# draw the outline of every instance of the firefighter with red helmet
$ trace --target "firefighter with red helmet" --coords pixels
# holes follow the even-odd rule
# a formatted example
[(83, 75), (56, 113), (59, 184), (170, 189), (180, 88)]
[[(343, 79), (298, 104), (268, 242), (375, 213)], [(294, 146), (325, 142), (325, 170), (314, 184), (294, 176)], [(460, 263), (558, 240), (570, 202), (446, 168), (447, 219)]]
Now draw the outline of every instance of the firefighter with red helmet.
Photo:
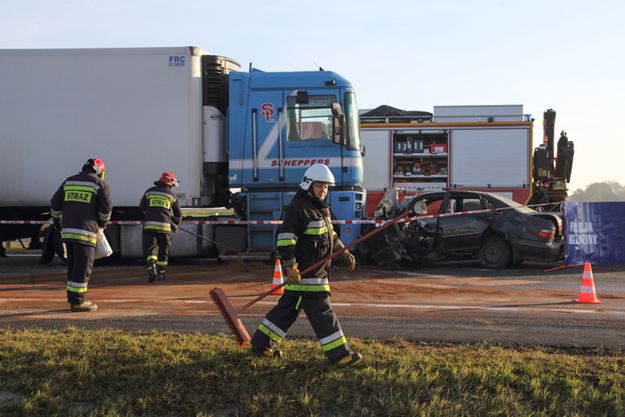
[(82, 167), (81, 172), (66, 179), (52, 197), (51, 202), (51, 215), (55, 227), (61, 229), (61, 235), (67, 249), (67, 298), (70, 305), (70, 310), (74, 312), (85, 312), (97, 310), (97, 305), (86, 298), (89, 280), (92, 273), (96, 243), (102, 236), (105, 228), (110, 219), (112, 210), (112, 199), (108, 185), (104, 182), (105, 170), (104, 162), (100, 158), (96, 157), (88, 160)]
[(149, 282), (165, 280), (165, 274), (168, 263), (170, 244), (171, 240), (170, 232), (176, 233), (182, 216), (179, 203), (171, 188), (179, 185), (179, 181), (172, 172), (167, 171), (162, 174), (158, 181), (154, 182), (154, 186), (148, 189), (143, 196), (140, 203), (140, 208), (144, 214), (143, 239), (143, 250), (147, 263)]
[[(340, 366), (351, 366), (363, 360), (361, 354), (350, 349), (330, 302), (330, 288), (329, 279), (330, 260), (301, 277), (300, 270), (306, 269), (344, 246), (331, 225), (331, 209), (325, 202), (329, 187), (335, 185), (334, 175), (325, 164), (315, 164), (306, 171), (298, 190), (285, 212), (282, 223), (277, 232), (277, 251), (286, 270), (287, 280), (284, 293), (277, 305), (270, 310), (260, 324), (252, 338), (252, 352), (273, 358), (281, 358), (282, 352), (274, 347), (286, 337), (288, 331), (303, 310), (311, 323), (322, 349), (330, 363)], [(346, 250), (338, 258), (347, 269), (353, 270), (356, 264), (355, 258)]]

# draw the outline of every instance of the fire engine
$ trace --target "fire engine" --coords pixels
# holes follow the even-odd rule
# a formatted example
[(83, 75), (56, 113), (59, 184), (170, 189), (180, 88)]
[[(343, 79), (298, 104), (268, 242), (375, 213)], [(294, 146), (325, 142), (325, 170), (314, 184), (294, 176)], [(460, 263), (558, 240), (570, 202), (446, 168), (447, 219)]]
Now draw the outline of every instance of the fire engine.
[[(526, 205), (531, 199), (546, 203), (548, 198), (562, 199), (566, 197), (566, 182), (570, 181), (572, 158), (572, 143), (563, 135), (558, 143), (558, 150), (564, 157), (556, 161), (553, 150), (553, 124), (556, 114), (551, 110), (545, 113), (547, 124), (545, 128), (544, 143), (533, 151), (533, 117), (523, 112), (523, 105), (469, 105), (465, 106), (434, 106), (433, 112), (406, 111), (387, 106), (381, 106), (360, 115), (361, 137), (366, 153), (364, 164), (364, 186), (367, 190), (367, 212), (370, 216), (387, 190), (393, 188), (398, 190), (400, 199), (426, 191), (449, 189), (461, 189), (494, 192)], [(534, 165), (534, 154), (540, 157)]]

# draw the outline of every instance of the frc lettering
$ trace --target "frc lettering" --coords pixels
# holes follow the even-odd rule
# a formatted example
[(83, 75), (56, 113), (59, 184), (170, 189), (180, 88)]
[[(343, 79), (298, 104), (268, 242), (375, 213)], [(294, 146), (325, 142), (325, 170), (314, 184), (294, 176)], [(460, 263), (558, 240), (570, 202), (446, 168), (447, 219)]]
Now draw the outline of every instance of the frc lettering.
[(149, 206), (152, 207), (161, 207), (167, 209), (171, 209), (171, 203), (170, 201), (166, 199), (156, 198), (151, 198), (149, 201)]
[(169, 67), (184, 67), (186, 62), (186, 60), (185, 56), (169, 56), (169, 61), (168, 63)]
[(92, 193), (86, 192), (70, 191), (66, 191), (64, 201), (67, 202), (77, 202), (90, 204), (91, 200)]

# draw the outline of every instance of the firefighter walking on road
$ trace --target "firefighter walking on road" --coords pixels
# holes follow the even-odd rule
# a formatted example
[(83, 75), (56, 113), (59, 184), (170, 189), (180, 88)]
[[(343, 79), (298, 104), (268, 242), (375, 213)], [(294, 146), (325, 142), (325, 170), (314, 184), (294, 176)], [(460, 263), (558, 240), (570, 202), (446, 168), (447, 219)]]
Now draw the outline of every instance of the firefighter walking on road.
[(61, 185), (51, 199), (51, 214), (54, 226), (61, 230), (61, 235), (67, 249), (67, 298), (70, 305), (70, 310), (74, 312), (87, 312), (97, 310), (97, 305), (86, 298), (89, 280), (92, 273), (97, 241), (102, 237), (105, 228), (110, 219), (112, 210), (112, 202), (110, 190), (104, 181), (105, 171), (104, 161), (96, 157), (87, 161), (83, 166), (80, 173), (69, 177)]
[(182, 216), (179, 204), (171, 188), (179, 185), (179, 181), (172, 172), (164, 172), (158, 181), (154, 182), (154, 186), (147, 190), (141, 200), (140, 207), (144, 214), (143, 239), (143, 252), (146, 257), (148, 272), (148, 282), (164, 281), (168, 262), (171, 238), (170, 232), (176, 233)]
[[(337, 318), (330, 304), (329, 261), (302, 277), (299, 270), (304, 270), (329, 255), (344, 247), (331, 225), (331, 210), (325, 202), (329, 187), (335, 185), (334, 176), (325, 164), (315, 164), (306, 171), (297, 191), (285, 213), (282, 225), (278, 228), (277, 243), (277, 251), (286, 270), (287, 282), (284, 293), (277, 305), (268, 312), (256, 331), (252, 339), (252, 351), (257, 354), (279, 359), (283, 353), (274, 347), (285, 338), (289, 330), (303, 310), (311, 323), (322, 349), (330, 363), (340, 366), (351, 366), (362, 360), (360, 353), (353, 352), (348, 345)], [(349, 270), (353, 270), (356, 263), (349, 251), (345, 251), (338, 258)]]

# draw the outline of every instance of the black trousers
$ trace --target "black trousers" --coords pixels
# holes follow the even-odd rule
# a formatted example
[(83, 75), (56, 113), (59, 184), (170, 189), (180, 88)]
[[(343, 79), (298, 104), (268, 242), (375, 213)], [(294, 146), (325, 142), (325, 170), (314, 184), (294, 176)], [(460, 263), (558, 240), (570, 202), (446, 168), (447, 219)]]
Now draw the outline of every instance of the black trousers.
[(164, 272), (167, 268), (171, 238), (169, 233), (143, 232), (143, 251), (147, 261), (153, 260), (156, 261), (157, 267), (159, 271)]
[(89, 280), (92, 274), (95, 255), (95, 247), (79, 243), (69, 242), (65, 242), (67, 250), (67, 299), (70, 304), (79, 304), (85, 301)]
[(279, 299), (278, 304), (269, 311), (254, 334), (251, 341), (253, 351), (259, 353), (268, 348), (272, 348), (283, 340), (303, 309), (316, 335), (327, 358), (331, 362), (335, 362), (352, 352), (346, 341), (337, 318), (330, 304), (330, 296), (326, 294), (305, 295), (301, 296), (288, 291)]

